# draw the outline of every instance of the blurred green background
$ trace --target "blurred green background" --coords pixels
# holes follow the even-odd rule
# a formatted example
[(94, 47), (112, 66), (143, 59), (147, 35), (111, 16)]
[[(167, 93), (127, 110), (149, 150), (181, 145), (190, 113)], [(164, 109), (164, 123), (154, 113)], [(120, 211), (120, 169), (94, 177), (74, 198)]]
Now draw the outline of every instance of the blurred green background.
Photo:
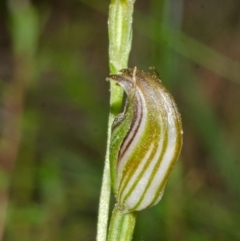
[[(109, 87), (105, 79), (109, 74), (107, 19), (109, 1), (77, 0), (0, 0), (0, 7), (0, 241), (88, 241), (95, 240), (98, 204), (105, 151), (109, 96)], [(240, 235), (240, 47), (240, 2), (236, 0), (225, 1), (221, 0), (160, 0), (136, 0), (133, 25), (133, 43), (129, 66), (145, 70), (150, 66), (155, 66), (159, 72), (163, 82), (171, 91), (179, 107), (182, 117), (184, 132), (184, 143), (181, 157), (172, 174), (162, 200), (157, 206), (139, 213), (133, 240), (186, 241), (240, 241)]]

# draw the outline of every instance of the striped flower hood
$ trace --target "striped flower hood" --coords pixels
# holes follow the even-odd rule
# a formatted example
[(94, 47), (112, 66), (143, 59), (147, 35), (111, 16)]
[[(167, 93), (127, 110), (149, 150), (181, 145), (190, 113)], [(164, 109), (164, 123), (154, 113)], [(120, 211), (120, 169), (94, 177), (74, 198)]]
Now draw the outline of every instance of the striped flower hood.
[(135, 68), (121, 70), (119, 75), (111, 75), (108, 80), (114, 81), (123, 87), (127, 95), (124, 111), (115, 118), (112, 127), (112, 133), (110, 147), (110, 158), (111, 180), (115, 195), (117, 200), (117, 204), (120, 209), (127, 212), (141, 210), (154, 205), (160, 201), (169, 175), (180, 154), (182, 143), (182, 127), (180, 115), (173, 98), (163, 85), (160, 80), (156, 71), (151, 75)]

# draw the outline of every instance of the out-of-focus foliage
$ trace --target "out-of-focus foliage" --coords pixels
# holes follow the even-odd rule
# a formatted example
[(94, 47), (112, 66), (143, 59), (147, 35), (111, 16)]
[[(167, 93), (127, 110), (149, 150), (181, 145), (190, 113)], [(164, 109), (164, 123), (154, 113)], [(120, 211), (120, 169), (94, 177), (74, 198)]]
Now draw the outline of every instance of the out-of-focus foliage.
[[(0, 240), (9, 241), (81, 240), (86, 241), (95, 240), (98, 203), (105, 151), (108, 110), (109, 87), (105, 79), (108, 75), (108, 42), (107, 27), (108, 1), (79, 0), (9, 1), (0, 2), (0, 189)], [(129, 67), (136, 67), (146, 70), (150, 66), (155, 66), (159, 72), (162, 80), (171, 91), (182, 114), (184, 133), (184, 143), (181, 157), (167, 186), (163, 199), (157, 206), (138, 214), (134, 240), (185, 241), (240, 240), (239, 226), (240, 222), (240, 149), (240, 67), (240, 5), (238, 0), (226, 1), (211, 0), (145, 1), (137, 0), (135, 5), (133, 43)], [(17, 2), (23, 4), (23, 8), (14, 7)]]

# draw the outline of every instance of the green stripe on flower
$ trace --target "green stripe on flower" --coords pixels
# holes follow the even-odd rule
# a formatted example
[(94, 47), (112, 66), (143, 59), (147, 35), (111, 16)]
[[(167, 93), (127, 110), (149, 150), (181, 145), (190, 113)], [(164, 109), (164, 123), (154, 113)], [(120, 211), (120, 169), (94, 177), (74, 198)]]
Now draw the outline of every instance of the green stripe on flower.
[(119, 208), (125, 211), (130, 211), (141, 210), (154, 205), (158, 203), (162, 197), (165, 185), (169, 176), (170, 172), (178, 158), (181, 150), (182, 142), (182, 128), (181, 119), (175, 103), (172, 97), (158, 78), (157, 74), (153, 75), (135, 69), (123, 69), (119, 75), (111, 75), (108, 79), (116, 82), (123, 87), (128, 97), (125, 106), (123, 113), (119, 114), (114, 121), (112, 128), (112, 135), (110, 147), (110, 163), (112, 184)]

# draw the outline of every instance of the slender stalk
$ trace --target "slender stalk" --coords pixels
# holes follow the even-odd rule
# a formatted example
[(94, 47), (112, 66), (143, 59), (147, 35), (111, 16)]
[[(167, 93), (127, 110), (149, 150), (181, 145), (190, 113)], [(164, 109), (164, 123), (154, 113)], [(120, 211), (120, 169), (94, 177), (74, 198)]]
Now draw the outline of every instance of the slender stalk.
[[(133, 7), (135, 0), (112, 0), (109, 7), (109, 17), (108, 21), (109, 35), (109, 56), (110, 74), (116, 74), (120, 70), (127, 67), (129, 54), (131, 48), (132, 32), (132, 21)], [(114, 83), (110, 83), (110, 110), (108, 124), (108, 134), (107, 147), (104, 167), (102, 184), (100, 197), (99, 208), (97, 231), (97, 241), (106, 241), (107, 231), (111, 188), (110, 179), (109, 156), (109, 150), (111, 135), (111, 129), (112, 123), (117, 114), (121, 111), (123, 92), (122, 88)]]
[(132, 238), (133, 233), (135, 224), (136, 217), (135, 212), (125, 213), (124, 213), (115, 206), (114, 210), (113, 211), (109, 229), (108, 240), (109, 241), (130, 241)]

